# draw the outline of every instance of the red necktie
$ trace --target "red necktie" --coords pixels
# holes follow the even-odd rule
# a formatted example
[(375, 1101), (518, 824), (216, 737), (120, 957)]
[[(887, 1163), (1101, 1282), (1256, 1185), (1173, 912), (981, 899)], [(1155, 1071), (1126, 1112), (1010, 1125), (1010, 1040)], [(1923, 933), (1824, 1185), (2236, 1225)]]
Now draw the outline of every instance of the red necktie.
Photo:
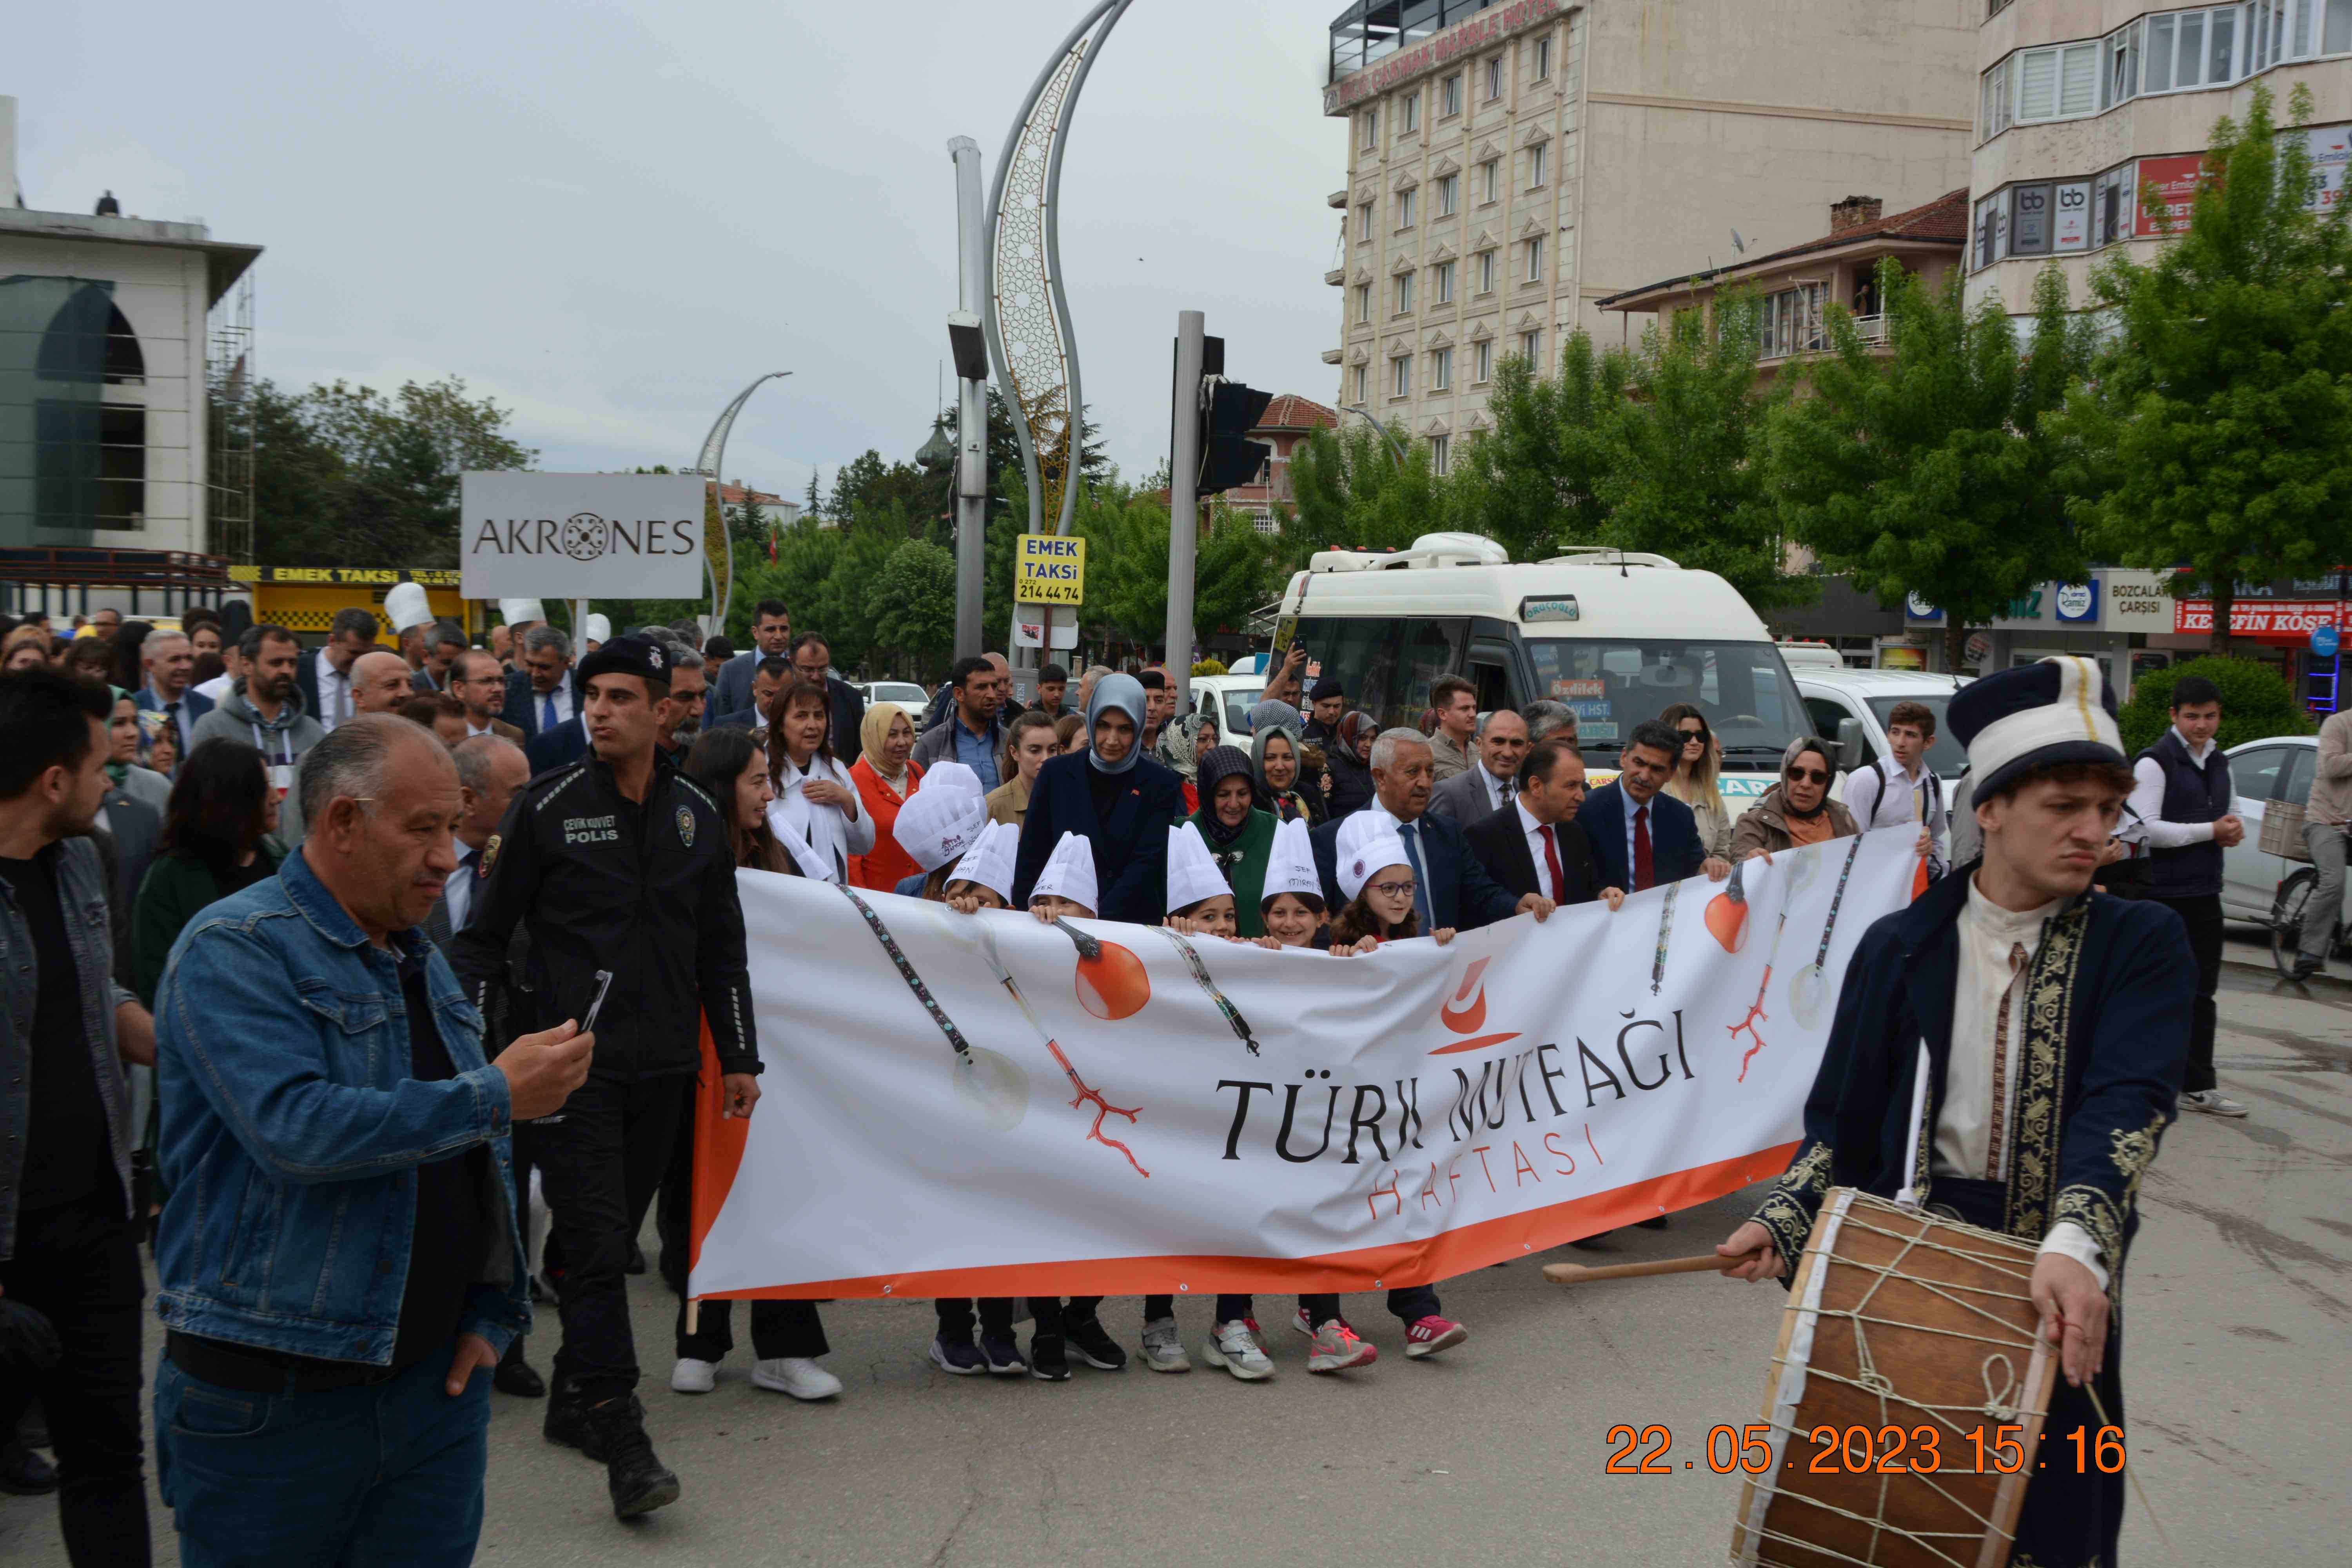
[(1555, 903), (1563, 902), (1565, 898), (1562, 868), (1557, 852), (1553, 826), (1548, 824), (1538, 826), (1544, 842), (1546, 867), (1549, 874), (1551, 892), (1550, 896)]
[(1654, 865), (1652, 842), (1647, 822), (1647, 808), (1645, 805), (1637, 808), (1633, 822), (1634, 891), (1643, 890), (1654, 885)]

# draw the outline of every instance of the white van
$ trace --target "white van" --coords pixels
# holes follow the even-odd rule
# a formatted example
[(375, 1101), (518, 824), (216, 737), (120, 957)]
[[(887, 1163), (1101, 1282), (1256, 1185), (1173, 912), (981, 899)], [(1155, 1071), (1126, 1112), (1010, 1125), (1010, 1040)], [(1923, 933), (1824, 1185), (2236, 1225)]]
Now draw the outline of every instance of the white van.
[(1437, 678), (1458, 673), (1475, 685), (1482, 711), (1555, 699), (1575, 709), (1587, 765), (1612, 769), (1631, 729), (1680, 701), (1702, 710), (1724, 748), (1723, 790), (1727, 798), (1752, 799), (1771, 786), (1788, 742), (1811, 728), (1810, 719), (1766, 625), (1724, 579), (1654, 554), (1581, 548), (1534, 563), (1512, 563), (1498, 542), (1473, 534), (1433, 533), (1402, 552), (1321, 551), (1292, 579), (1280, 604), (1272, 653), (1278, 658), (1295, 638), (1307, 648), (1309, 680), (1328, 672), (1341, 679), (1349, 707), (1369, 710), (1383, 726), (1417, 724)]
[(1945, 782), (1947, 794), (1967, 766), (1966, 750), (1949, 734), (1946, 707), (1967, 678), (1892, 669), (1812, 668), (1801, 667), (1791, 670), (1817, 736), (1841, 746), (1840, 767), (1850, 772), (1869, 765), (1891, 752), (1885, 731), (1886, 717), (1897, 703), (1913, 700), (1926, 706), (1935, 716), (1937, 733), (1926, 755), (1927, 765)]

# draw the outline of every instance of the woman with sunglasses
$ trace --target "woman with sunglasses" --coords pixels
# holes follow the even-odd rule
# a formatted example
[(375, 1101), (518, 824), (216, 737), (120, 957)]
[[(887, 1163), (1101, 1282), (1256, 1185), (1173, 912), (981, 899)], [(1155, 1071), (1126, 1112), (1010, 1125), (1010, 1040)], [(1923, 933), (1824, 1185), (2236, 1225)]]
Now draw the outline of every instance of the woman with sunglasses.
[(1738, 860), (1857, 834), (1860, 830), (1852, 814), (1829, 793), (1833, 772), (1826, 742), (1807, 736), (1791, 743), (1784, 755), (1780, 779), (1734, 826), (1731, 842), (1731, 858)]
[(1664, 787), (1665, 792), (1691, 807), (1701, 843), (1710, 858), (1729, 859), (1732, 820), (1719, 788), (1721, 748), (1700, 708), (1689, 703), (1676, 703), (1662, 712), (1660, 721), (1675, 730), (1682, 742), (1672, 775)]

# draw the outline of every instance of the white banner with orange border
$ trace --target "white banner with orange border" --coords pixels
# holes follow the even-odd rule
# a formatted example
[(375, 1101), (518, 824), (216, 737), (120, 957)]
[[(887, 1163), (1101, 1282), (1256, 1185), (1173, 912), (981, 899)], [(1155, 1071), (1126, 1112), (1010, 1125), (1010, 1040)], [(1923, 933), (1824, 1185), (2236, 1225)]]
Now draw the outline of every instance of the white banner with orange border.
[(1694, 880), (1630, 897), (1615, 913), (1597, 903), (1344, 959), (1089, 920), (1046, 925), (1022, 912), (961, 916), (945, 906), (751, 871), (740, 876), (765, 1076), (750, 1122), (699, 1119), (691, 1290), (703, 1298), (838, 1298), (1362, 1290), (1432, 1281), (1709, 1200), (1779, 1173), (1794, 1145), (1847, 959), (1871, 921), (1909, 901), (1916, 865), (1911, 829), (1895, 828), (1748, 862), (1734, 884)]

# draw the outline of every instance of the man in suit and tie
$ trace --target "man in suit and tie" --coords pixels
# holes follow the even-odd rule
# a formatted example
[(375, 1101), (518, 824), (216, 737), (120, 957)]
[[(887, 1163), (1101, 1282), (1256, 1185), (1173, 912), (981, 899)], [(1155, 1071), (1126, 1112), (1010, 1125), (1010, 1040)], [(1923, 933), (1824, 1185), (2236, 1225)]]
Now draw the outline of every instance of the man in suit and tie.
[[(1383, 731), (1373, 742), (1370, 760), (1376, 799), (1354, 816), (1383, 817), (1404, 844), (1415, 874), (1415, 907), (1423, 931), (1476, 929), (1526, 911), (1546, 920), (1555, 905), (1551, 899), (1532, 891), (1517, 899), (1496, 882), (1464, 844), (1461, 828), (1454, 822), (1427, 815), (1435, 765), (1429, 742), (1417, 730), (1400, 728)], [(1332, 819), (1315, 829), (1310, 838), (1328, 906), (1336, 910), (1349, 901), (1340, 894), (1336, 873), (1338, 832), (1351, 817)]]
[(1577, 816), (1606, 883), (1633, 893), (1705, 873), (1710, 880), (1721, 881), (1730, 874), (1728, 862), (1706, 856), (1690, 807), (1663, 791), (1681, 746), (1675, 730), (1654, 719), (1636, 725), (1620, 752), (1620, 777), (1590, 795)]
[[(751, 632), (754, 646), (739, 654), (719, 668), (712, 682), (710, 707), (715, 713), (731, 716), (752, 705), (753, 679), (763, 661), (770, 658), (789, 659), (793, 642), (791, 614), (781, 600), (764, 599), (754, 606)], [(842, 743), (835, 738), (836, 751)]]
[(531, 738), (579, 720), (582, 710), (573, 668), (572, 642), (566, 633), (541, 623), (529, 628), (522, 636), (519, 668), (509, 675), (506, 707), (502, 716)]
[[(782, 655), (761, 656), (754, 670), (749, 704), (734, 710), (714, 710), (718, 714), (705, 724), (706, 729), (740, 727), (758, 731), (768, 726), (768, 708), (775, 693), (792, 679), (792, 667)], [(720, 668), (722, 676), (733, 664), (732, 659)]]
[[(446, 954), (471, 913), (473, 899), (495, 860), (499, 828), (516, 792), (527, 783), (530, 773), (519, 746), (493, 734), (478, 734), (463, 741), (451, 752), (459, 780), (464, 814), (453, 831), (459, 859), (423, 924), (426, 936)], [(545, 1382), (525, 1361), (523, 1335), (517, 1335), (494, 1370), (493, 1387), (510, 1395), (537, 1399), (545, 1395)], [(511, 1156), (518, 1216), (529, 1216), (530, 1165), (529, 1122), (517, 1124)], [(509, 1015), (498, 1022), (500, 1028), (520, 1024), (516, 1003), (526, 994), (511, 986), (494, 993), (499, 1006)], [(519, 929), (516, 939), (518, 951), (527, 940)], [(495, 668), (495, 658), (482, 655)]]
[(303, 699), (303, 710), (327, 732), (353, 714), (350, 673), (357, 659), (375, 647), (379, 623), (372, 611), (352, 607), (337, 612), (325, 645), (298, 666), (297, 683)]
[(1467, 771), (1440, 782), (1433, 788), (1430, 814), (1451, 819), (1466, 830), (1496, 814), (1507, 812), (1530, 743), (1527, 721), (1516, 711), (1506, 707), (1487, 714), (1475, 733), (1476, 762)]
[(494, 735), (520, 748), (528, 738), (522, 730), (497, 715), (505, 697), (506, 673), (494, 654), (482, 650), (467, 650), (457, 655), (450, 665), (448, 694), (458, 699), (466, 708), (468, 736)]
[(172, 717), (184, 755), (194, 723), (214, 707), (213, 700), (190, 689), (189, 681), (194, 658), (190, 639), (180, 631), (160, 629), (149, 632), (141, 644), (141, 663), (146, 681), (133, 698), (141, 710), (165, 713)]
[(1555, 739), (1534, 747), (1518, 773), (1518, 789), (1511, 803), (1465, 829), (1465, 843), (1496, 883), (1514, 895), (1539, 894), (1562, 906), (1605, 900), (1612, 910), (1622, 905), (1623, 889), (1606, 882), (1576, 816), (1586, 797), (1586, 772), (1575, 745)]

